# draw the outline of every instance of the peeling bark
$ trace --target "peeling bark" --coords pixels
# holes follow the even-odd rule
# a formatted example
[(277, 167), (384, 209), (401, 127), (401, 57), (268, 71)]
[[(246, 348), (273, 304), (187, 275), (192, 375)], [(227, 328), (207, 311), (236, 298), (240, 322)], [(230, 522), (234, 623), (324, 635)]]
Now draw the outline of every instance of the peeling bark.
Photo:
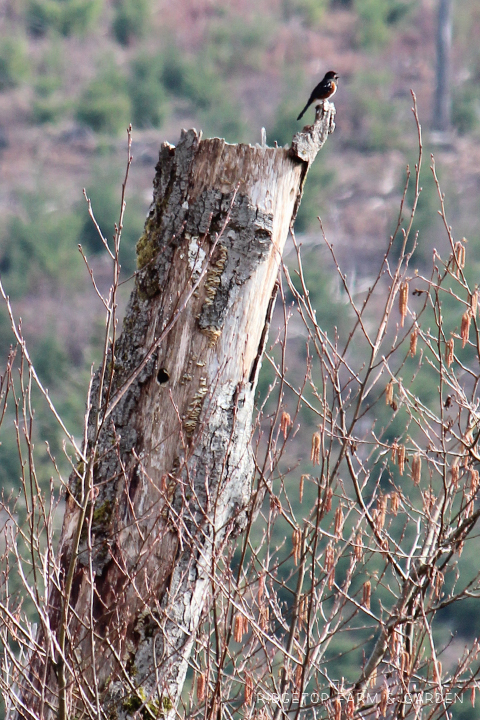
[[(60, 573), (50, 594), (49, 633), (42, 629), (39, 639), (47, 654), (32, 656), (30, 679), (45, 698), (24, 693), (24, 709), (17, 717), (57, 717), (59, 670), (53, 661), (59, 652), (51, 638), (58, 635), (61, 622), (62, 593), (73, 561), (75, 569), (69, 606), (66, 658), (67, 702), (72, 713), (80, 706), (96, 705), (93, 688), (97, 688), (106, 717), (125, 719), (141, 707), (153, 715), (173, 715), (181, 692), (216, 553), (230, 536), (242, 532), (247, 521), (254, 468), (250, 445), (254, 394), (272, 306), (280, 260), (290, 224), (297, 211), (307, 168), (333, 128), (334, 105), (327, 103), (314, 124), (295, 136), (292, 149), (228, 144), (219, 138), (202, 140), (196, 130), (183, 131), (178, 146), (163, 144), (156, 170), (153, 203), (137, 248), (139, 270), (120, 335), (107, 368), (113, 377), (110, 388), (107, 383), (98, 408), (94, 401), (90, 411), (88, 443), (96, 448), (92, 477), (94, 501), (87, 506), (77, 557), (74, 543), (81, 516), (81, 470), (71, 478), (59, 551)], [(90, 397), (98, 398), (101, 379), (97, 373)], [(96, 435), (97, 417), (105, 419), (98, 439)]]

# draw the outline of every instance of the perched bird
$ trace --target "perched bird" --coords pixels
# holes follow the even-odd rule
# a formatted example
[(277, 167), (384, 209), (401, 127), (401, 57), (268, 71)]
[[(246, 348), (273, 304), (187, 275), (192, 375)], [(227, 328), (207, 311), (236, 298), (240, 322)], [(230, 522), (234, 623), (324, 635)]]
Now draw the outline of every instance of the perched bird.
[(302, 111), (298, 116), (297, 121), (300, 120), (311, 104), (319, 104), (325, 100), (333, 96), (336, 91), (339, 77), (337, 73), (333, 71), (328, 71), (318, 85), (314, 88), (307, 103)]

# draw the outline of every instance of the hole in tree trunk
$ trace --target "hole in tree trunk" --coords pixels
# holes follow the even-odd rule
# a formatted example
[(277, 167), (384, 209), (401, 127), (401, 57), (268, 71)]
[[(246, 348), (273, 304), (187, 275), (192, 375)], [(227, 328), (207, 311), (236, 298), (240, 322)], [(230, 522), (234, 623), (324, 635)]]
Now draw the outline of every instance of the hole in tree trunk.
[(169, 375), (168, 371), (164, 368), (160, 368), (157, 374), (157, 380), (160, 385), (162, 385), (168, 382), (170, 376)]

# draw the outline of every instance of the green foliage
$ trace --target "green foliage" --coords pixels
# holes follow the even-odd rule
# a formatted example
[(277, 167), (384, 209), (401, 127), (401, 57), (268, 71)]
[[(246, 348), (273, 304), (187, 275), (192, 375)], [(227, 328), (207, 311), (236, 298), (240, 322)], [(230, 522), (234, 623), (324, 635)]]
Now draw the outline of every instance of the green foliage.
[(35, 368), (41, 379), (49, 389), (59, 388), (65, 380), (67, 373), (68, 363), (68, 359), (64, 349), (61, 345), (58, 337), (51, 331), (40, 338), (34, 347), (32, 354), (32, 358)]
[(304, 192), (298, 214), (295, 223), (295, 227), (298, 232), (303, 232), (313, 228), (317, 231), (319, 228), (318, 217), (324, 213), (328, 199), (328, 194), (332, 187), (335, 181), (335, 174), (326, 160), (328, 151), (326, 146), (322, 151), (321, 155), (310, 168), (304, 188)]
[(264, 59), (274, 27), (272, 20), (264, 15), (258, 15), (247, 20), (238, 16), (231, 17), (228, 22), (224, 20), (212, 24), (205, 47), (205, 51), (208, 56), (208, 61), (223, 72), (229, 74), (247, 69), (260, 70), (264, 63)]
[[(311, 88), (307, 87), (302, 73), (290, 68), (285, 71), (282, 81), (282, 92), (281, 99), (275, 110), (273, 124), (267, 127), (267, 143), (272, 146), (274, 142), (281, 146), (290, 145), (294, 134), (302, 129), (305, 124), (313, 121), (316, 112), (312, 107), (300, 122), (296, 119), (303, 106)], [(309, 85), (315, 82), (311, 80)]]
[(21, 476), (21, 468), (18, 453), (16, 434), (13, 422), (13, 417), (10, 422), (4, 422), (2, 429), (2, 442), (0, 446), (0, 486), (7, 493), (13, 490), (18, 492), (19, 486), (19, 479)]
[[(308, 111), (309, 115), (304, 117), (299, 123), (296, 119), (305, 102), (304, 97), (306, 93), (301, 94), (301, 89), (304, 84), (300, 77), (287, 73), (283, 83), (285, 89), (282, 100), (275, 110), (274, 124), (267, 128), (267, 144), (272, 145), (276, 142), (281, 146), (290, 145), (294, 134), (302, 129), (303, 125), (310, 121), (313, 121), (315, 112), (313, 108)], [(321, 202), (325, 201), (328, 190), (334, 181), (334, 174), (328, 167), (326, 160), (330, 146), (327, 142), (318, 158), (310, 167), (298, 215), (295, 222), (296, 232), (303, 232), (313, 227), (319, 228), (317, 217), (322, 214), (323, 209)]]
[(161, 56), (142, 54), (132, 62), (130, 76), (128, 85), (130, 98), (132, 103), (133, 123), (135, 127), (160, 127), (163, 123), (167, 114), (168, 105), (167, 96), (162, 80), (163, 63)]
[(469, 83), (464, 85), (459, 89), (454, 89), (452, 109), (452, 125), (456, 128), (460, 135), (465, 135), (474, 131), (480, 126), (480, 93), (477, 85), (473, 85)]
[(12, 34), (6, 34), (0, 40), (0, 92), (13, 88), (17, 86), (28, 78), (30, 68), (27, 53), (27, 44), (25, 38), (17, 33)]
[(381, 46), (385, 45), (389, 37), (389, 33), (387, 25), (388, 5), (388, 0), (355, 0), (354, 5), (358, 15), (357, 40), (361, 47)]
[(61, 85), (64, 76), (66, 63), (65, 50), (68, 46), (68, 41), (61, 37), (57, 36), (52, 36), (44, 47), (44, 51), (37, 60), (36, 69), (35, 85), (44, 78), (49, 78), (52, 83), (56, 83), (55, 90)]
[(177, 47), (173, 44), (167, 46), (163, 53), (162, 74), (161, 78), (164, 85), (167, 90), (174, 95), (181, 97), (186, 95), (188, 91), (188, 81), (189, 65), (185, 58)]
[[(92, 173), (92, 181), (86, 185), (87, 196), (91, 199), (93, 212), (103, 234), (112, 246), (111, 242), (114, 232), (115, 223), (118, 223), (120, 210), (120, 189), (124, 168), (98, 163)], [(130, 276), (135, 270), (136, 257), (135, 250), (136, 243), (142, 232), (147, 210), (146, 203), (139, 195), (128, 196), (121, 241), (120, 258), (123, 273)], [(82, 223), (80, 241), (87, 255), (105, 252), (103, 244), (93, 223), (87, 211), (86, 205), (83, 200), (77, 207), (76, 212)]]
[(0, 304), (0, 366), (3, 367), (11, 346), (15, 343), (15, 339), (12, 334), (10, 322), (5, 303)]
[[(325, 247), (317, 245), (310, 249), (302, 248), (302, 263), (303, 273), (306, 285), (309, 289), (309, 300), (321, 320), (321, 328), (332, 336), (335, 327), (342, 327), (345, 334), (345, 329), (348, 325), (349, 314), (345, 299), (341, 293), (338, 276), (332, 268), (331, 261), (327, 256)], [(302, 293), (300, 280), (293, 267), (290, 271), (293, 282), (297, 290)]]
[(172, 94), (189, 101), (193, 108), (204, 110), (209, 108), (222, 96), (223, 84), (219, 74), (212, 65), (207, 54), (199, 58), (197, 62), (190, 58), (183, 57), (177, 49), (167, 53), (163, 62), (162, 79), (165, 86)]
[(218, 97), (217, 101), (210, 104), (208, 108), (200, 112), (200, 116), (204, 133), (208, 136), (216, 136), (223, 137), (229, 142), (240, 142), (244, 139), (246, 132), (246, 126), (242, 117), (241, 108), (239, 104), (232, 100), (232, 97), (225, 93)]
[(58, 76), (52, 75), (43, 75), (38, 78), (35, 84), (36, 95), (32, 104), (32, 118), (34, 122), (41, 123), (47, 123), (54, 122), (63, 117), (70, 107), (70, 103), (66, 101), (64, 96), (61, 91), (62, 82)]
[(166, 52), (163, 59), (162, 80), (165, 88), (174, 95), (188, 102), (192, 110), (198, 112), (202, 123), (202, 128), (206, 134), (225, 136), (230, 142), (236, 142), (242, 139), (245, 131), (245, 126), (242, 118), (241, 109), (235, 99), (235, 92), (228, 91), (228, 86), (212, 60), (208, 49), (202, 51), (195, 60), (184, 57), (174, 48), (171, 52)]
[(76, 116), (78, 121), (90, 127), (97, 132), (103, 132), (112, 134), (126, 128), (131, 120), (132, 113), (127, 80), (123, 73), (118, 69), (110, 58), (106, 58), (101, 64), (98, 74), (88, 85), (84, 90), (77, 105)]
[(39, 98), (45, 99), (51, 97), (56, 91), (60, 90), (62, 84), (60, 77), (53, 75), (42, 75), (37, 78), (34, 86), (36, 94)]
[(69, 105), (58, 95), (56, 96), (42, 97), (34, 99), (32, 106), (32, 118), (33, 122), (41, 124), (46, 123), (54, 123), (61, 119), (69, 109)]
[[(357, 150), (381, 152), (398, 146), (400, 139), (400, 127), (397, 118), (397, 108), (391, 96), (391, 75), (385, 71), (373, 71), (356, 74), (351, 86), (352, 99), (352, 115), (353, 131), (348, 143)], [(368, 93), (364, 89), (368, 87)]]
[(117, 0), (114, 6), (114, 16), (112, 24), (112, 32), (117, 42), (124, 46), (128, 45), (135, 39), (144, 37), (148, 29), (151, 10), (150, 5), (150, 0)]
[[(303, 125), (309, 120), (302, 118), (302, 122), (297, 122), (296, 119), (304, 103), (301, 98), (300, 94), (287, 92), (275, 110), (274, 121), (274, 125), (267, 127), (267, 143), (272, 146), (275, 141), (280, 147), (291, 143), (294, 134), (302, 129)], [(314, 113), (314, 109), (308, 112)], [(297, 86), (292, 83), (292, 87)]]
[(293, 16), (300, 16), (304, 22), (310, 26), (313, 25), (317, 25), (322, 19), (325, 11), (329, 3), (329, 0), (282, 0), (283, 12), (286, 19), (288, 19)]
[(376, 48), (384, 46), (390, 37), (390, 26), (401, 20), (409, 11), (413, 4), (410, 0), (354, 0), (354, 7), (358, 15), (357, 36), (357, 41), (361, 47), (370, 48)]
[(27, 25), (31, 33), (35, 35), (44, 35), (50, 31), (57, 32), (64, 36), (79, 35), (84, 35), (90, 30), (97, 19), (103, 7), (103, 0), (29, 0), (27, 11)]
[(35, 96), (32, 103), (32, 118), (34, 122), (40, 123), (55, 122), (65, 115), (70, 110), (71, 102), (66, 99), (63, 89), (64, 58), (60, 41), (57, 37), (48, 47), (37, 66), (37, 72), (34, 83)]
[(24, 196), (24, 218), (12, 217), (0, 238), (0, 271), (8, 293), (14, 297), (20, 297), (36, 291), (37, 287), (47, 283), (52, 294), (61, 287), (72, 287), (77, 279), (81, 261), (77, 248), (81, 223), (78, 217), (71, 213), (62, 213), (42, 195), (29, 194)]
[[(207, 57), (199, 59), (198, 65), (193, 61), (189, 61), (186, 66), (184, 88), (184, 96), (191, 101), (195, 108), (201, 110), (208, 110), (221, 101), (225, 88), (220, 75), (209, 62)], [(231, 97), (227, 98), (230, 102)]]
[[(430, 167), (424, 165), (421, 170), (420, 181), (421, 192), (419, 198), (410, 236), (408, 251), (413, 247), (413, 240), (417, 234), (417, 248), (413, 259), (415, 263), (425, 266), (430, 264), (432, 256), (432, 247), (436, 247), (441, 252), (446, 251), (448, 255), (449, 249), (445, 247), (446, 239), (443, 232), (442, 221), (438, 214), (440, 207), (438, 193)], [(415, 185), (412, 177), (409, 183), (407, 191), (403, 225), (406, 226), (415, 194)], [(399, 244), (402, 238), (397, 238)]]

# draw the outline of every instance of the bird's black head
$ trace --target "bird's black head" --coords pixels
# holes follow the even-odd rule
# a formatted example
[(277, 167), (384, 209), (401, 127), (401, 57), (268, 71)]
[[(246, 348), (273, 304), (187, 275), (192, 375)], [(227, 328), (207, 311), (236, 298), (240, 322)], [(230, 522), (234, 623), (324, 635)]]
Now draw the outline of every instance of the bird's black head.
[(333, 80), (337, 81), (339, 77), (339, 75), (334, 71), (328, 71), (325, 75), (325, 80)]

